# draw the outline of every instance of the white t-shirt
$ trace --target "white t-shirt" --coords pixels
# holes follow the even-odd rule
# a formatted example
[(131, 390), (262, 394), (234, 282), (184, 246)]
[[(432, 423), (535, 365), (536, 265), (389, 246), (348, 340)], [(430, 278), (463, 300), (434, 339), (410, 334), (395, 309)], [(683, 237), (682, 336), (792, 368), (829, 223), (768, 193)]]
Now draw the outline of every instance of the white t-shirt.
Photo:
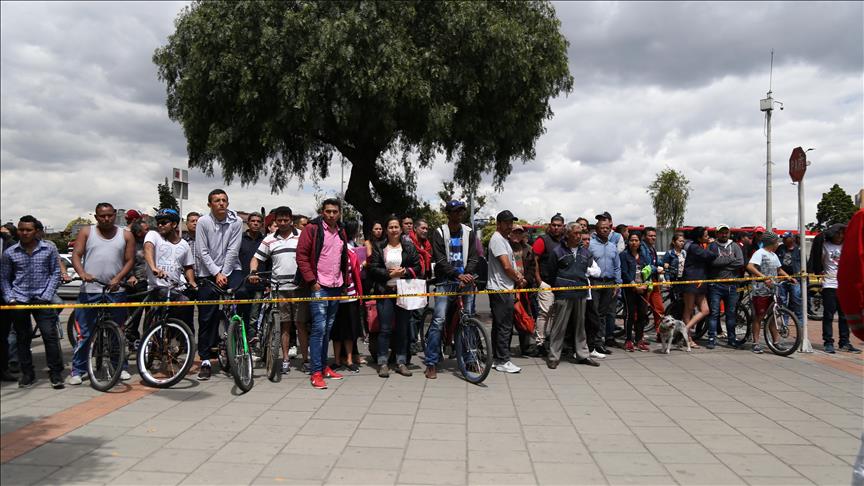
[[(388, 244), (384, 249), (385, 267), (388, 270), (396, 269), (402, 266), (402, 248), (401, 244), (393, 247)], [(387, 283), (387, 287), (396, 287), (398, 278), (391, 278)]]
[[(760, 247), (752, 256), (749, 263), (758, 266), (761, 273), (768, 277), (774, 277), (778, 275), (778, 270), (782, 265), (776, 254)], [(774, 288), (769, 286), (763, 281), (753, 281), (753, 295), (760, 296), (774, 296)]]
[[(182, 282), (186, 281), (183, 274), (185, 267), (191, 267), (195, 261), (190, 246), (186, 241), (181, 239), (176, 245), (164, 239), (157, 231), (149, 231), (146, 235), (144, 240), (145, 244), (148, 242), (154, 244), (154, 259), (157, 267), (173, 279)], [(146, 269), (148, 282), (148, 289), (151, 290), (158, 287), (165, 288), (172, 287), (170, 282), (160, 278), (156, 278), (148, 264)]]
[(278, 235), (278, 232), (267, 236), (262, 241), (255, 254), (255, 258), (263, 262), (269, 259), (272, 260), (272, 277), (278, 281), (280, 285), (280, 290), (288, 291), (297, 289), (297, 287), (293, 282), (297, 271), (296, 256), (296, 250), (301, 232), (295, 227), (288, 236), (284, 238)]
[(507, 255), (511, 268), (516, 268), (516, 263), (514, 254), (511, 246), (507, 240), (500, 233), (496, 231), (491, 238), (489, 245), (489, 252), (491, 256), (488, 263), (488, 281), (487, 288), (490, 290), (510, 290), (514, 289), (515, 283), (504, 271), (503, 267), (498, 257), (502, 255)]
[(823, 288), (838, 288), (837, 275), (840, 257), (842, 250), (842, 243), (840, 246), (829, 241), (825, 241), (823, 245), (823, 260), (824, 274), (825, 276), (822, 283)]

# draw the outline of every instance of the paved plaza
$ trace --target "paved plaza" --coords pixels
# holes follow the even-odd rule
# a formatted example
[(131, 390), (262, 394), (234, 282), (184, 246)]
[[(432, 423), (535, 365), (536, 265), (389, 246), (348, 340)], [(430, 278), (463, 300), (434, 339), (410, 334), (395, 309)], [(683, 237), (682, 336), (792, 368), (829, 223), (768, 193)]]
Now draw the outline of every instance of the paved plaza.
[[(174, 389), (154, 391), (133, 380), (110, 394), (100, 394), (86, 385), (53, 391), (43, 373), (36, 388), (21, 391), (14, 383), (2, 386), (2, 484), (384, 484), (809, 484), (848, 485), (861, 438), (864, 397), (860, 357), (797, 356), (791, 359), (718, 348), (670, 354), (615, 352), (597, 368), (567, 364), (550, 371), (540, 359), (513, 359), (524, 370), (515, 376), (493, 372), (482, 387), (461, 381), (449, 360), (437, 380), (426, 380), (418, 368), (413, 377), (379, 378), (369, 366), (322, 391), (310, 388), (307, 376), (295, 371), (275, 385), (259, 374), (252, 392), (239, 396), (230, 378), (216, 374), (209, 383), (187, 379)], [(38, 366), (42, 347), (35, 348)]]

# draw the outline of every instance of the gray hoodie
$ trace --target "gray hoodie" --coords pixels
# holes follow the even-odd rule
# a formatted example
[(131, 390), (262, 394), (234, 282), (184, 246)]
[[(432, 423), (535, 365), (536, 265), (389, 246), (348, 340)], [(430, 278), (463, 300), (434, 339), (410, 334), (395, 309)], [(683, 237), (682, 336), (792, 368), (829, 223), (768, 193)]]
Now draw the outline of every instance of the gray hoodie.
[(719, 279), (736, 278), (740, 277), (740, 270), (744, 265), (743, 251), (738, 244), (729, 240), (724, 243), (715, 241), (710, 244), (708, 249), (711, 253), (719, 255), (709, 266), (708, 279)]
[(225, 219), (221, 221), (217, 221), (211, 212), (199, 218), (196, 230), (195, 252), (196, 266), (198, 276), (214, 276), (221, 273), (228, 277), (234, 270), (240, 270), (241, 266), (238, 255), (242, 239), (243, 223), (234, 211), (229, 209)]

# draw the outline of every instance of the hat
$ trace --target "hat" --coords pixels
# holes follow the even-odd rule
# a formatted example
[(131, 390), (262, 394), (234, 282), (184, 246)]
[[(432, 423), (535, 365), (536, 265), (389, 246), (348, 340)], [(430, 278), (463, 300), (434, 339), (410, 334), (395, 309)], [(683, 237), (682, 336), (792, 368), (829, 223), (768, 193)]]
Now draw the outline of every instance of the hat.
[(765, 233), (766, 231), (765, 227), (761, 226), (757, 226), (754, 230), (754, 233)]
[(156, 213), (155, 218), (157, 221), (164, 220), (168, 220), (172, 222), (179, 223), (180, 219), (179, 213), (175, 210), (171, 208), (165, 208), (160, 210)]
[(778, 235), (772, 232), (768, 231), (769, 232), (765, 232), (762, 236), (762, 241), (765, 245), (769, 245), (773, 243), (778, 241), (779, 238)]
[(445, 212), (450, 212), (455, 211), (459, 209), (465, 209), (466, 207), (465, 203), (461, 201), (455, 200), (450, 200), (445, 206)]
[(504, 210), (499, 213), (496, 217), (496, 221), (498, 222), (502, 222), (515, 221), (517, 218), (508, 210)]
[(795, 235), (790, 231), (785, 231), (781, 236), (782, 239), (790, 238), (794, 238)]
[(718, 232), (724, 230), (724, 229), (729, 230), (730, 228), (728, 225), (724, 224), (721, 223), (716, 226), (716, 231)]
[(518, 231), (525, 232), (524, 227), (519, 224), (514, 224), (511, 231), (516, 232), (514, 231)]
[(125, 217), (127, 224), (131, 223), (134, 221), (142, 218), (142, 216), (137, 210), (131, 209), (125, 213)]
[(599, 221), (600, 220), (611, 220), (612, 218), (609, 212), (607, 211), (606, 211), (602, 213), (595, 216), (595, 219)]
[(825, 237), (830, 239), (834, 237), (838, 232), (841, 233), (845, 231), (847, 225), (840, 223), (833, 224), (825, 230)]

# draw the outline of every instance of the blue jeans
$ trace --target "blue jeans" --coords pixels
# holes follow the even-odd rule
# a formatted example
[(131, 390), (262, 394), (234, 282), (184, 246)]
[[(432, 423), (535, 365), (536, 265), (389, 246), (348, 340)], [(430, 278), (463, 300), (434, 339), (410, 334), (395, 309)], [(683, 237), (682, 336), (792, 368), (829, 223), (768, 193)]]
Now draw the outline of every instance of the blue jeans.
[[(88, 351), (86, 343), (100, 311), (107, 311), (108, 317), (122, 327), (127, 317), (127, 308), (94, 309), (90, 308), (83, 309), (75, 309), (75, 314), (79, 329), (80, 336), (73, 352), (72, 367), (71, 375), (85, 375), (87, 371), (87, 357)], [(78, 299), (78, 303), (96, 303), (101, 301), (102, 293), (85, 293), (81, 292)], [(105, 293), (106, 301), (114, 303), (127, 301), (125, 292)], [(124, 370), (128, 369), (128, 361), (122, 365)]]
[(780, 301), (780, 303), (794, 312), (799, 321), (799, 323), (803, 325), (804, 321), (801, 297), (801, 282), (793, 282), (785, 281), (780, 283), (778, 290)]
[[(434, 312), (432, 320), (426, 336), (426, 346), (424, 352), (424, 364), (427, 366), (435, 366), (441, 359), (441, 338), (443, 329), (445, 322), (449, 322), (449, 315), (452, 319), (452, 314), (455, 309), (453, 305), (459, 296), (443, 296), (434, 298)], [(436, 286), (435, 292), (455, 292), (459, 290), (459, 283), (455, 282), (447, 282)], [(475, 295), (462, 295), (465, 312), (473, 315), (475, 302)]]
[(710, 312), (708, 335), (709, 339), (715, 339), (720, 319), (720, 305), (722, 300), (725, 306), (725, 315), (727, 335), (727, 339), (731, 340), (735, 339), (736, 317), (736, 310), (738, 299), (737, 285), (726, 283), (712, 283), (708, 285), (708, 296)]
[[(330, 333), (335, 319), (339, 304), (338, 300), (310, 302), (311, 323), (312, 325), (309, 339), (310, 353), (310, 364), (312, 373), (323, 372), (328, 352)], [(342, 295), (342, 288), (335, 288), (323, 287), (318, 291), (311, 292), (311, 298), (328, 297), (337, 297)]]
[(406, 310), (396, 305), (396, 299), (378, 299), (376, 303), (379, 321), (379, 332), (377, 338), (378, 351), (377, 361), (380, 366), (388, 363), (391, 338), (391, 333), (394, 333), (393, 346), (397, 364), (406, 364), (407, 351), (410, 328), (410, 319), (412, 311)]

